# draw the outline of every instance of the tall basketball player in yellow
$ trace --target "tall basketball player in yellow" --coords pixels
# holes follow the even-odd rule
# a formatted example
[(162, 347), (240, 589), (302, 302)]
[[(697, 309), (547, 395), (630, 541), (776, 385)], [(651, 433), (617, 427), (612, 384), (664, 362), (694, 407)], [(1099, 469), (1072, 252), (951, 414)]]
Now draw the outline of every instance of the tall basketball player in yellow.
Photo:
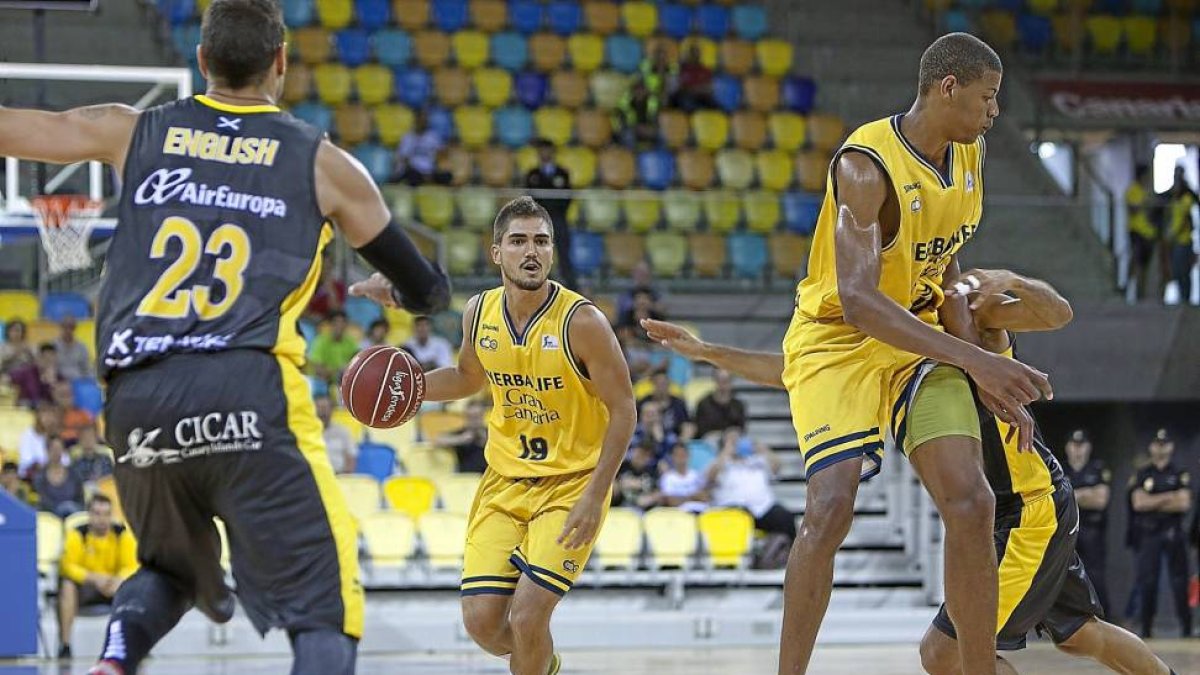
[[(615, 475), (628, 448), (637, 418), (628, 367), (608, 320), (587, 298), (546, 279), (553, 263), (554, 245), (550, 215), (530, 197), (521, 197), (502, 207), (494, 223), (493, 262), (500, 266), (503, 285), (470, 298), (464, 310), (463, 341), (457, 366), (426, 372), (426, 399), (435, 401), (467, 398), (488, 384), (493, 402), (485, 454), (488, 465), (471, 510), (461, 588), (464, 621), (469, 634), (485, 650), (497, 656), (509, 655), (512, 674), (551, 675), (559, 671), (560, 659), (554, 652), (548, 624), (555, 606), (581, 574), (607, 511)], [(387, 283), (378, 275), (350, 291), (387, 301)]]

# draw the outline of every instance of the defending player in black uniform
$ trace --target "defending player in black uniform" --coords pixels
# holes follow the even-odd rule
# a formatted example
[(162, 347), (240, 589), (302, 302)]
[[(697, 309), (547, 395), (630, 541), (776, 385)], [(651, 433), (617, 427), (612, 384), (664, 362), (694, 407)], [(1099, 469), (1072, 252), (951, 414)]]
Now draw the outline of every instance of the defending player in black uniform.
[(1107, 510), (1110, 498), (1112, 474), (1102, 461), (1091, 457), (1092, 445), (1083, 430), (1076, 430), (1068, 440), (1065, 450), (1067, 461), (1064, 471), (1076, 495), (1080, 517), (1080, 526), (1076, 549), (1087, 570), (1101, 604), (1106, 610), (1110, 609), (1107, 591), (1106, 575), (1107, 531)]
[(284, 628), (295, 653), (292, 673), (351, 674), (363, 620), (363, 594), (358, 575), (356, 530), (325, 454), (320, 424), (300, 369), (306, 349), (296, 323), (319, 279), (322, 252), (337, 225), (351, 245), (394, 283), (396, 304), (419, 314), (437, 312), (449, 302), (448, 280), (426, 261), (394, 222), (364, 168), (315, 129), (276, 108), (287, 62), (281, 11), (273, 0), (213, 0), (203, 19), (199, 64), (209, 83), (207, 93), (140, 112), (117, 104), (91, 106), (58, 113), (0, 108), (0, 154), (53, 163), (103, 160), (122, 172), (124, 188), (97, 309), (99, 370), (108, 387), (104, 412), (122, 506), (139, 543), (140, 570), (116, 594), (102, 658), (90, 672), (102, 675), (132, 675), (152, 648), (193, 605), (217, 622), (229, 620), (234, 606), (219, 563), (220, 544), (212, 519), (219, 516), (227, 525), (238, 597), (256, 629)]

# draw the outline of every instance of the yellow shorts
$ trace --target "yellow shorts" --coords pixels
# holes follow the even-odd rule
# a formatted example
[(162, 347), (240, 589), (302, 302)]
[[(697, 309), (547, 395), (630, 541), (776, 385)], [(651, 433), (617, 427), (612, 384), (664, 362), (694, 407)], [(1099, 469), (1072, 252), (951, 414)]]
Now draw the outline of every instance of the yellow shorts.
[[(461, 592), (462, 596), (487, 594), (512, 595), (521, 573), (540, 586), (560, 596), (570, 590), (586, 565), (592, 550), (593, 542), (581, 549), (567, 550), (557, 542), (570, 509), (578, 502), (591, 476), (591, 470), (564, 475), (518, 479), (505, 477), (488, 468), (481, 480), (469, 517)], [(609, 499), (605, 499), (603, 516), (607, 515)]]

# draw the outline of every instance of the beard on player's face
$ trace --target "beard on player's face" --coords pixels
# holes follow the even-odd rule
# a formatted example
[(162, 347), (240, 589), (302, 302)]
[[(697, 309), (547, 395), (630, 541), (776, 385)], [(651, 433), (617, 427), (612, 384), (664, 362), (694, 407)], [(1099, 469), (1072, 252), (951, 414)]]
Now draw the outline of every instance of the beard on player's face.
[(547, 281), (549, 270), (547, 266), (539, 262), (539, 269), (535, 272), (527, 271), (523, 268), (529, 261), (523, 260), (512, 272), (502, 265), (501, 271), (504, 278), (521, 290), (530, 291), (535, 291), (541, 288)]

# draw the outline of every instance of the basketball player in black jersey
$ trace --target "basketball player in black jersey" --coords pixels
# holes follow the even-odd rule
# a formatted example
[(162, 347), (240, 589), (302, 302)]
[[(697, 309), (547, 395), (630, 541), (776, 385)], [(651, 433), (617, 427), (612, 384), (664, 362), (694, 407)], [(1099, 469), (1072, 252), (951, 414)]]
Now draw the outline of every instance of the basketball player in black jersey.
[[(1019, 450), (1013, 427), (997, 420), (978, 399), (985, 473), (996, 498), (995, 538), (1000, 565), (997, 647), (1002, 650), (1022, 649), (1029, 630), (1047, 633), (1063, 652), (1097, 661), (1117, 672), (1145, 675), (1166, 675), (1172, 672), (1136, 635), (1102, 620), (1103, 611), (1075, 549), (1078, 520), (1073, 491), (1058, 462), (1035, 430), (1031, 451)], [(947, 290), (947, 305), (959, 305), (945, 313), (947, 330), (990, 351), (1011, 356), (1011, 333), (1057, 329), (1071, 319), (1070, 306), (1050, 285), (1002, 270), (973, 270), (959, 277), (973, 283)], [(652, 339), (686, 357), (707, 362), (759, 384), (781, 388), (784, 359), (782, 353), (754, 352), (700, 341), (678, 325), (646, 319), (641, 323)], [(943, 605), (921, 643), (922, 665), (933, 675), (962, 674), (953, 624)], [(1016, 673), (1008, 662), (998, 657), (997, 673)], [(973, 326), (956, 323), (955, 316), (973, 320)]]
[(306, 348), (296, 323), (319, 280), (322, 250), (339, 228), (350, 245), (393, 282), (395, 304), (418, 314), (437, 312), (449, 303), (449, 283), (440, 270), (426, 262), (392, 218), (364, 167), (313, 127), (276, 108), (287, 64), (282, 13), (273, 0), (213, 0), (203, 19), (199, 64), (209, 84), (206, 94), (139, 111), (117, 104), (88, 106), (60, 113), (0, 108), (0, 155), (53, 163), (104, 160), (123, 175), (117, 228), (108, 252), (97, 312), (98, 367), (108, 389), (104, 412), (122, 506), (139, 543), (140, 568), (117, 593), (96, 675), (132, 675), (155, 644), (194, 606), (216, 622), (230, 620), (234, 601), (224, 582), (214, 515), (226, 523), (238, 597), (256, 629), (286, 629), (294, 652), (293, 673), (336, 675), (353, 672), (363, 621), (363, 595), (357, 567), (357, 533), (324, 451), (321, 428), (301, 368)]

